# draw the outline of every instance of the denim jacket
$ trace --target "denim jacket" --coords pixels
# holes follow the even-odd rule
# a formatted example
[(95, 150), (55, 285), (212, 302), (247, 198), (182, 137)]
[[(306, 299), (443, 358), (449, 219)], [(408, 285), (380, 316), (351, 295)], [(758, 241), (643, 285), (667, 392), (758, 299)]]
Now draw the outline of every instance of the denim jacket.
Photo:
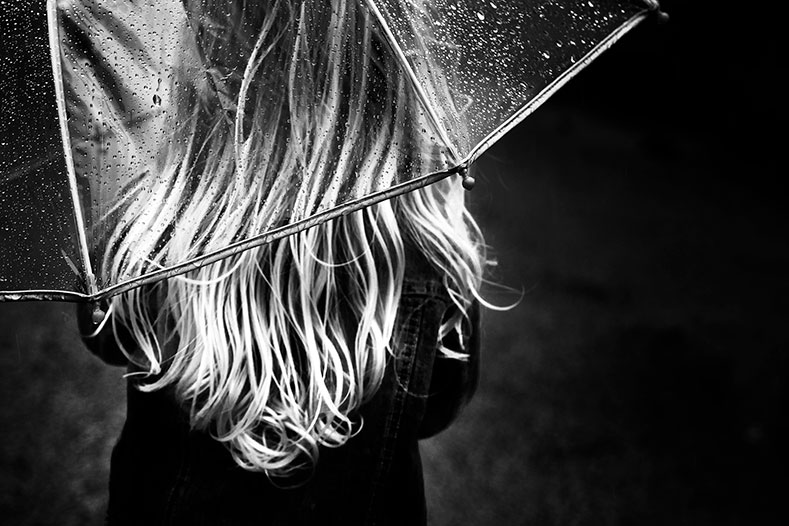
[[(314, 472), (305, 480), (270, 480), (265, 474), (246, 471), (235, 465), (226, 449), (205, 433), (189, 429), (188, 417), (167, 389), (147, 394), (129, 385), (127, 400), (127, 420), (112, 455), (109, 504), (107, 518), (108, 525), (151, 525), (228, 526), (260, 524), (269, 526), (300, 525), (390, 525), (417, 526), (426, 524), (426, 508), (418, 440), (438, 433), (449, 425), (474, 392), (478, 373), (478, 307), (472, 309), (473, 332), (465, 347), (469, 360), (458, 360), (437, 356), (438, 329), (451, 304), (437, 274), (421, 256), (410, 254), (397, 317), (398, 348), (388, 362), (383, 383), (372, 399), (361, 407), (362, 430), (341, 448), (322, 448)], [(86, 344), (109, 363), (120, 363), (110, 335), (103, 334)], [(460, 349), (457, 334), (451, 333), (442, 343), (452, 349)]]

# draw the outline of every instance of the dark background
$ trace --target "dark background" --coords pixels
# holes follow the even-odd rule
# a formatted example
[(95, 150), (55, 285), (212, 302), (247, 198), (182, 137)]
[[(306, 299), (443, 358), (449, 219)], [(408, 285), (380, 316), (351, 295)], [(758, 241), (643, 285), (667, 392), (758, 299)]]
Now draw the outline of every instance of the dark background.
[[(778, 163), (784, 136), (785, 85), (778, 80), (780, 27), (776, 15), (732, 9), (722, 3), (664, 1), (670, 24), (644, 23), (596, 61), (490, 151), (478, 166), (478, 186), (470, 197), (499, 265), (491, 280), (524, 292), (518, 307), (504, 313), (488, 312), (485, 319), (483, 374), (477, 396), (451, 430), (423, 444), (431, 525), (768, 525), (785, 523), (787, 454), (787, 292), (786, 192), (779, 187)], [(98, 525), (105, 502), (108, 455), (124, 418), (122, 371), (102, 365), (79, 346), (70, 305), (0, 303), (0, 516), (4, 525)], [(488, 297), (500, 304), (514, 301), (520, 296), (490, 286)]]

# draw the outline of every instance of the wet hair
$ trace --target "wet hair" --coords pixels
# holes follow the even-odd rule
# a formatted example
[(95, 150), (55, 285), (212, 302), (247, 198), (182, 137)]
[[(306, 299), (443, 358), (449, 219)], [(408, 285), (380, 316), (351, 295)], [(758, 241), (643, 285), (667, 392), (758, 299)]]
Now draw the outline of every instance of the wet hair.
[[(440, 274), (453, 306), (441, 325), (437, 348), (454, 359), (464, 359), (464, 354), (441, 347), (441, 339), (453, 330), (466, 336), (468, 312), (478, 296), (486, 260), (482, 236), (464, 203), (464, 190), (454, 177), (209, 264), (168, 280), (131, 290), (112, 299), (112, 324), (132, 337), (135, 346), (123, 349), (135, 366), (137, 387), (147, 392), (170, 386), (189, 414), (192, 427), (205, 430), (227, 447), (238, 466), (280, 477), (317, 462), (319, 447), (341, 447), (359, 428), (350, 415), (380, 387), (388, 357), (396, 352), (396, 315), (406, 267), (405, 245), (415, 246)], [(104, 279), (113, 282), (182, 261), (330, 208), (350, 198), (390, 187), (414, 173), (429, 171), (442, 163), (441, 145), (423, 129), (428, 125), (403, 71), (389, 56), (386, 42), (363, 0), (273, 0), (263, 9), (254, 2), (184, 0), (188, 30), (183, 32), (183, 62), (174, 66), (167, 82), (178, 95), (165, 102), (180, 124), (175, 135), (161, 150), (157, 164), (124, 186), (125, 202), (115, 210), (118, 226), (105, 238)], [(439, 65), (424, 60), (415, 66), (432, 80), (434, 91), (448, 90)], [(419, 38), (429, 39), (428, 27), (415, 32)]]

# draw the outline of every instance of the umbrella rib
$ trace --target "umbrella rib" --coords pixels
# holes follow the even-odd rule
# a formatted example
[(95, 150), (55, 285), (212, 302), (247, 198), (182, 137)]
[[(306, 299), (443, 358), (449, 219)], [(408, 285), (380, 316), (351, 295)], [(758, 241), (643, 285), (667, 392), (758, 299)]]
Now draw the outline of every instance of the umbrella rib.
[(460, 156), (454, 145), (449, 138), (446, 131), (440, 123), (440, 120), (423, 87), (419, 81), (405, 54), (397, 41), (386, 20), (374, 0), (364, 0), (375, 15), (381, 25), (384, 34), (390, 46), (397, 57), (400, 64), (406, 73), (411, 84), (426, 111), (431, 122), (450, 153), (452, 157), (452, 163), (456, 165)]
[(50, 49), (56, 95), (59, 120), (66, 164), (69, 187), (73, 206), (73, 212), (77, 233), (80, 254), (86, 274), (86, 287), (89, 295), (97, 294), (97, 288), (90, 260), (82, 207), (78, 190), (73, 158), (70, 146), (71, 142), (68, 127), (68, 119), (66, 111), (63, 84), (62, 66), (60, 62), (61, 52), (57, 22), (57, 0), (47, 0), (47, 11)]
[[(350, 201), (305, 219), (289, 224), (232, 244), (226, 247), (179, 264), (157, 270), (130, 280), (116, 284), (90, 296), (90, 300), (101, 300), (151, 282), (172, 277), (215, 262), (229, 256), (243, 251), (299, 232), (314, 226), (377, 203), (437, 182), (458, 173), (461, 167), (455, 167), (450, 169), (431, 173), (421, 177), (405, 181), (396, 185)], [(75, 296), (75, 300), (79, 301), (86, 296)]]
[(55, 301), (81, 303), (92, 301), (95, 296), (89, 296), (81, 293), (65, 291), (55, 290), (33, 289), (35, 290), (4, 291), (0, 291), (0, 303), (6, 302), (27, 301)]

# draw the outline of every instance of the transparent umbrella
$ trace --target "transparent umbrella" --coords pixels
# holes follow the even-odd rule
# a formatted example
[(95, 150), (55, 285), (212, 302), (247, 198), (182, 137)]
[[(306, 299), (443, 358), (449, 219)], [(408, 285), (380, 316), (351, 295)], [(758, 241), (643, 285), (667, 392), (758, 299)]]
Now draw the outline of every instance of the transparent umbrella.
[[(0, 10), (1, 64), (0, 94), (0, 300), (36, 299), (97, 301), (152, 281), (167, 278), (454, 175), (468, 189), (474, 184), (467, 167), (593, 59), (659, 7), (653, 0), (332, 0), (275, 0), (261, 4), (204, 0), (14, 0)], [(315, 44), (298, 42), (298, 25), (341, 16), (352, 3), (373, 31), (351, 30)], [(386, 144), (359, 142), (349, 150), (346, 139), (352, 131), (409, 126), (429, 139), (420, 143)], [(315, 152), (310, 162), (289, 170), (273, 145), (284, 134)], [(323, 60), (334, 53), (338, 68), (300, 68), (295, 60), (286, 75), (266, 57), (282, 56), (276, 46), (289, 46), (302, 60)], [(351, 46), (368, 46), (378, 75), (374, 80), (343, 61)], [(266, 101), (291, 99), (302, 84), (317, 90), (299, 98), (315, 104), (288, 108), (288, 116), (265, 114)], [(294, 210), (276, 214), (280, 220), (250, 220), (247, 210), (275, 202)], [(300, 137), (296, 119), (322, 119), (328, 124), (321, 137)], [(397, 90), (418, 103), (399, 109), (379, 102), (376, 93)], [(206, 152), (220, 144), (217, 137), (232, 136), (233, 148), (213, 167)], [(110, 272), (112, 258), (117, 253), (137, 253), (136, 264)], [(176, 255), (158, 249), (176, 236), (192, 241)], [(335, 179), (317, 186), (311, 182), (311, 170), (336, 170)], [(279, 163), (285, 181), (260, 175), (265, 164)], [(224, 236), (216, 225), (229, 223), (245, 225)], [(409, 152), (393, 163), (384, 161), (396, 147)], [(256, 120), (262, 115), (278, 126), (263, 129)], [(318, 71), (326, 77), (303, 82), (303, 76)], [(250, 154), (252, 143), (264, 153)]]

